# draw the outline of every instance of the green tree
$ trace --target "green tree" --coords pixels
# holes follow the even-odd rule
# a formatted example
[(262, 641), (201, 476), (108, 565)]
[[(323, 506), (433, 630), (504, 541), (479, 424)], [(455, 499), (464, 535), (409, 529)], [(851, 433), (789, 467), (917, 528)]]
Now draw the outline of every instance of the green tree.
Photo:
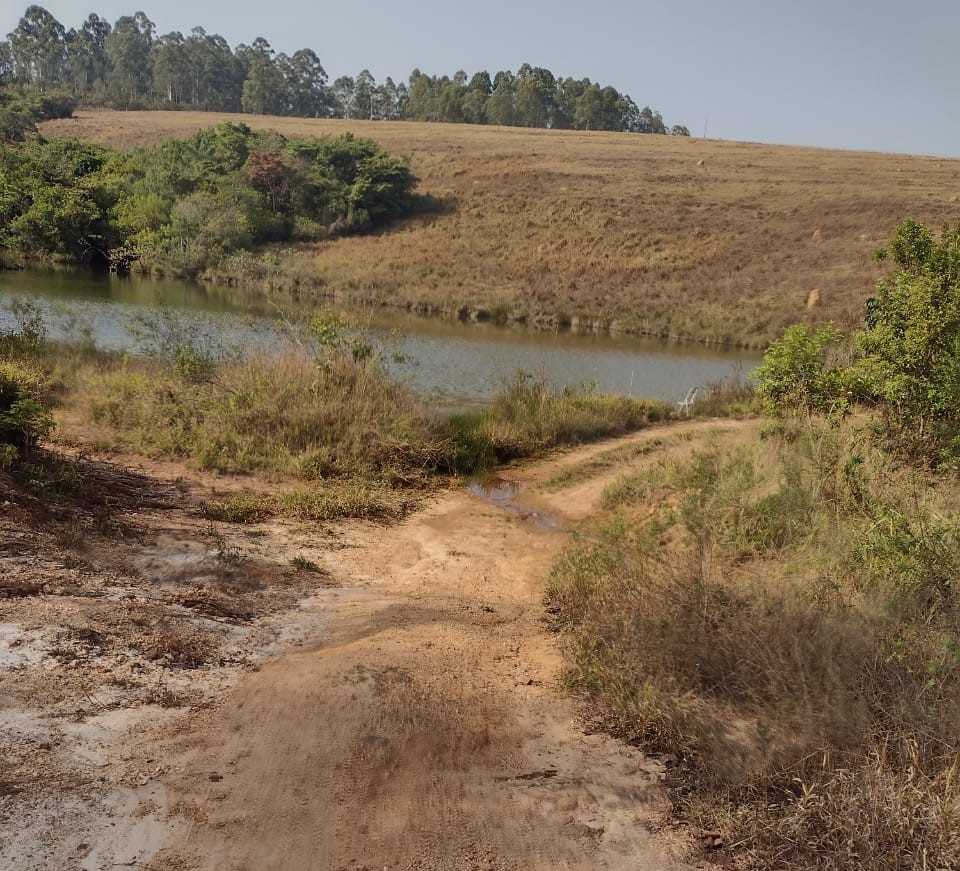
[(352, 117), (367, 119), (375, 117), (376, 111), (375, 103), (377, 88), (376, 80), (368, 69), (364, 69), (359, 73), (354, 81), (355, 86), (353, 96)]
[(155, 26), (142, 11), (132, 16), (123, 16), (117, 20), (110, 34), (105, 38), (105, 50), (112, 66), (108, 83), (115, 100), (124, 105), (134, 104), (152, 90), (152, 52)]
[(877, 254), (881, 260), (892, 259), (896, 267), (894, 274), (878, 283), (876, 295), (868, 301), (866, 324), (857, 341), (857, 360), (851, 374), (861, 396), (881, 406), (889, 430), (912, 451), (945, 451), (952, 456), (960, 456), (960, 227), (944, 229), (939, 238), (916, 221), (908, 220), (901, 224), (892, 243)]
[(189, 103), (192, 90), (192, 77), (185, 39), (181, 32), (172, 32), (161, 36), (155, 43), (153, 50), (153, 88), (166, 102), (176, 105)]
[(286, 87), (288, 99), (288, 110), (290, 114), (303, 117), (325, 117), (331, 114), (334, 102), (333, 97), (327, 85), (327, 74), (316, 54), (311, 49), (300, 49), (289, 58), (284, 57), (279, 65), (286, 81)]
[(40, 89), (63, 82), (66, 68), (66, 32), (62, 24), (42, 6), (32, 5), (26, 9), (15, 30), (8, 37), (17, 76), (22, 80), (37, 85)]
[(68, 76), (75, 90), (82, 93), (106, 81), (110, 68), (110, 64), (106, 49), (106, 40), (112, 29), (109, 23), (92, 12), (78, 30), (71, 29), (67, 35), (66, 43)]
[(353, 78), (348, 76), (343, 76), (336, 79), (333, 84), (332, 90), (337, 116), (344, 118), (355, 118), (356, 84)]
[(492, 91), (486, 102), (485, 109), (488, 122), (496, 125), (511, 126), (516, 124), (516, 82), (513, 73), (509, 71), (499, 71), (495, 77)]
[(15, 73), (14, 57), (12, 50), (8, 41), (0, 41), (0, 85), (8, 83), (13, 80)]
[(667, 130), (662, 117), (660, 113), (647, 106), (639, 114), (639, 119), (637, 125), (637, 131), (642, 133), (665, 134)]
[(242, 107), (244, 112), (256, 114), (268, 114), (281, 115), (286, 114), (287, 102), (286, 81), (273, 56), (273, 51), (266, 40), (258, 38), (251, 47), (247, 74), (242, 93)]

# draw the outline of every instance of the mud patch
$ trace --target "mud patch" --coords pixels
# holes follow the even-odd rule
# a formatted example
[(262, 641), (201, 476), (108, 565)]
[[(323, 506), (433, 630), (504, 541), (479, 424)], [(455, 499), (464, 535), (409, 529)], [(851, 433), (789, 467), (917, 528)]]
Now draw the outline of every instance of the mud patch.
[(523, 489), (521, 482), (498, 476), (492, 476), (474, 481), (467, 485), (467, 491), (473, 495), (544, 530), (551, 531), (564, 531), (564, 525), (560, 518), (550, 512), (524, 505), (519, 498)]

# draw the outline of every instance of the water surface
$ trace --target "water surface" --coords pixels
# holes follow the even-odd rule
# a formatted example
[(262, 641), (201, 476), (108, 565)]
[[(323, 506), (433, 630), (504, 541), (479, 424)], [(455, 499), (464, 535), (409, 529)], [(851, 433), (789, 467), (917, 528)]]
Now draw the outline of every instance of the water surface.
[[(483, 402), (519, 370), (542, 375), (560, 387), (592, 382), (604, 391), (675, 401), (683, 398), (690, 389), (723, 379), (738, 370), (747, 373), (758, 363), (758, 356), (744, 351), (726, 351), (639, 338), (538, 331), (522, 328), (424, 318), (383, 309), (347, 309), (338, 305), (385, 353), (386, 366), (422, 393), (457, 402)], [(0, 329), (15, 321), (10, 309), (16, 299), (28, 299), (39, 311), (53, 339), (78, 340), (85, 337), (105, 349), (138, 352), (149, 351), (161, 334), (195, 344), (212, 353), (275, 353), (302, 345), (304, 332), (291, 303), (282, 308), (262, 300), (245, 301), (241, 291), (176, 281), (93, 275), (87, 272), (0, 272)]]

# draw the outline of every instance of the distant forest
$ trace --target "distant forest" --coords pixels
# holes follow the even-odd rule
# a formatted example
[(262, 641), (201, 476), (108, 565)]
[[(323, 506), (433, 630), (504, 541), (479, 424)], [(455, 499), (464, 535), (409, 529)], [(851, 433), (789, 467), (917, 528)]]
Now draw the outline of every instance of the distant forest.
[(406, 83), (388, 78), (379, 84), (368, 70), (331, 81), (315, 51), (306, 47), (289, 55), (274, 51), (264, 37), (232, 48), (224, 38), (197, 26), (186, 35), (177, 31), (161, 35), (144, 12), (120, 17), (113, 25), (92, 12), (79, 27), (68, 29), (45, 9), (32, 4), (5, 41), (0, 42), (0, 83), (46, 92), (64, 90), (83, 103), (126, 109), (188, 108), (201, 110), (310, 117), (393, 120), (401, 119), (546, 128), (690, 135), (682, 124), (668, 128), (660, 113), (646, 106), (641, 110), (630, 96), (587, 79), (563, 78), (544, 68), (524, 64), (517, 70), (433, 77), (414, 69)]

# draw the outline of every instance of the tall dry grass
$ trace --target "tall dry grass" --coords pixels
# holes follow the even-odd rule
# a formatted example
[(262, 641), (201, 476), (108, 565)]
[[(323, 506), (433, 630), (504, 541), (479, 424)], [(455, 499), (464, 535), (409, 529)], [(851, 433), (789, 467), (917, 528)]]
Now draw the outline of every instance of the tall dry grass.
[(679, 809), (703, 828), (723, 831), (734, 852), (751, 868), (953, 869), (960, 860), (960, 784), (956, 778), (960, 749), (960, 603), (952, 580), (960, 574), (960, 548), (944, 545), (958, 540), (957, 492), (937, 503), (925, 482), (895, 468), (860, 433), (817, 427), (786, 433), (759, 445), (717, 447), (619, 483), (607, 493), (607, 513), (595, 539), (575, 547), (556, 565), (550, 597), (570, 653), (569, 679), (608, 730), (681, 759), (674, 785)]
[[(469, 316), (523, 319), (551, 327), (570, 323), (763, 347), (791, 323), (832, 321), (847, 327), (860, 322), (864, 300), (878, 274), (871, 255), (906, 214), (933, 226), (957, 217), (960, 165), (953, 160), (652, 136), (435, 124), (294, 119), (187, 112), (78, 112), (76, 120), (48, 122), (43, 134), (76, 136), (121, 146), (144, 145), (171, 136), (182, 137), (228, 118), (291, 135), (323, 135), (351, 130), (377, 140), (392, 153), (409, 154), (422, 190), (440, 205), (385, 232), (224, 261), (212, 278)], [(820, 290), (818, 304), (806, 307), (812, 289)]]

